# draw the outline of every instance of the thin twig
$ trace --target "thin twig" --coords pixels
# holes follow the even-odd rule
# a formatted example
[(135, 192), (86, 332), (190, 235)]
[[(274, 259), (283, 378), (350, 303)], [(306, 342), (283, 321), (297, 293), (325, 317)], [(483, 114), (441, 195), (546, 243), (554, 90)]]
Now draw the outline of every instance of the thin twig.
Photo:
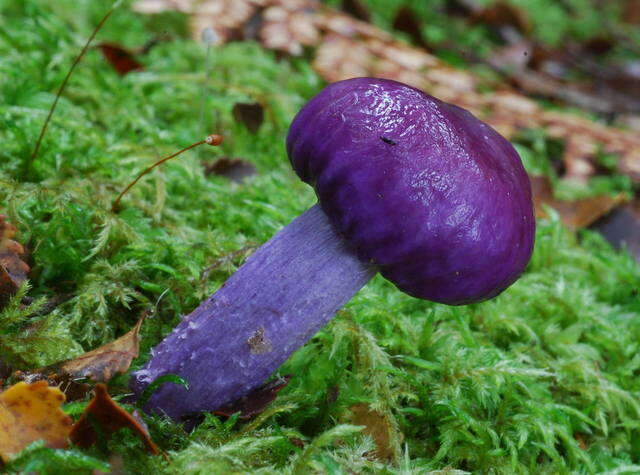
[(56, 96), (45, 121), (42, 127), (34, 149), (25, 167), (25, 173), (26, 177), (31, 176), (33, 164), (37, 156), (43, 139), (53, 114), (56, 108), (60, 98), (74, 70), (84, 56), (95, 36), (122, 1), (123, 0), (117, 0), (106, 13), (95, 28), (79, 54), (71, 66), (58, 90)]

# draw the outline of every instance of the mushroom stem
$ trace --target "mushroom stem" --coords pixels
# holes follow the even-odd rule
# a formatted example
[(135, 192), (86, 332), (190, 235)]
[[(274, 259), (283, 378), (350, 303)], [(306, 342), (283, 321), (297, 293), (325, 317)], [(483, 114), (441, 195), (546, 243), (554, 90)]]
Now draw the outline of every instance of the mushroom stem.
[(152, 358), (144, 368), (134, 373), (131, 386), (137, 396), (158, 377), (168, 373), (178, 375), (188, 382), (189, 390), (177, 384), (165, 383), (154, 394), (144, 408), (148, 412), (163, 412), (175, 420), (189, 413), (216, 409), (246, 395), (259, 386), (297, 349), (306, 342), (333, 317), (336, 312), (376, 274), (375, 268), (360, 261), (335, 231), (319, 205), (315, 205), (293, 221), (254, 253), (220, 289), (191, 313), (152, 352)]

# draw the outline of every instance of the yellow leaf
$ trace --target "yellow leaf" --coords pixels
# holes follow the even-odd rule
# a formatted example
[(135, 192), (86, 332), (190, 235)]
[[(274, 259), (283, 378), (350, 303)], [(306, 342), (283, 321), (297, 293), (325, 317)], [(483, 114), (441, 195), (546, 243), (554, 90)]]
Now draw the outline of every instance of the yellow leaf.
[(61, 406), (65, 400), (64, 394), (57, 388), (51, 387), (44, 380), (29, 384), (21, 381), (0, 394), (0, 458), (6, 462), (12, 457), (31, 443), (38, 440), (44, 440), (47, 447), (56, 448), (64, 448), (68, 446), (68, 438), (72, 423), (72, 419), (61, 410)]

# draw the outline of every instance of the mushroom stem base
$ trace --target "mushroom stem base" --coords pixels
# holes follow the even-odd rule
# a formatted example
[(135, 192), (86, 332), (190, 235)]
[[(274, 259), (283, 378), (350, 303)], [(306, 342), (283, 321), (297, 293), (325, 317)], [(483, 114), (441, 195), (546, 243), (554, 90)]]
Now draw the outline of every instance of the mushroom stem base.
[(346, 246), (344, 241), (334, 230), (323, 211), (316, 205), (297, 218), (256, 251), (220, 289), (191, 313), (152, 352), (152, 358), (144, 368), (134, 373), (131, 386), (137, 396), (155, 379), (165, 374), (177, 374), (188, 382), (189, 390), (173, 383), (164, 383), (153, 395), (145, 407), (146, 411), (164, 412), (176, 421), (190, 413), (215, 410), (246, 395), (261, 385), (292, 353), (306, 342), (333, 317), (336, 312), (375, 275), (375, 268), (361, 262)]

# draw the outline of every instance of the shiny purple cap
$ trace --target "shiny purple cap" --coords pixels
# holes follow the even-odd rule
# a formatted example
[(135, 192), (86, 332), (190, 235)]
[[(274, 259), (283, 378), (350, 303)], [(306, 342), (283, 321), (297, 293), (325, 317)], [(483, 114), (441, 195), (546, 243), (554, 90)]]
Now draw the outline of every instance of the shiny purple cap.
[(414, 88), (395, 81), (371, 78), (356, 78), (330, 84), (301, 109), (291, 125), (287, 140), (287, 151), (293, 167), (302, 180), (314, 186), (321, 206), (335, 228), (362, 260), (375, 263), (382, 274), (404, 292), (416, 297), (449, 304), (465, 304), (490, 298), (500, 293), (518, 278), (531, 258), (535, 228), (530, 182), (517, 153), (510, 143), (489, 126), (464, 109), (445, 103)]

